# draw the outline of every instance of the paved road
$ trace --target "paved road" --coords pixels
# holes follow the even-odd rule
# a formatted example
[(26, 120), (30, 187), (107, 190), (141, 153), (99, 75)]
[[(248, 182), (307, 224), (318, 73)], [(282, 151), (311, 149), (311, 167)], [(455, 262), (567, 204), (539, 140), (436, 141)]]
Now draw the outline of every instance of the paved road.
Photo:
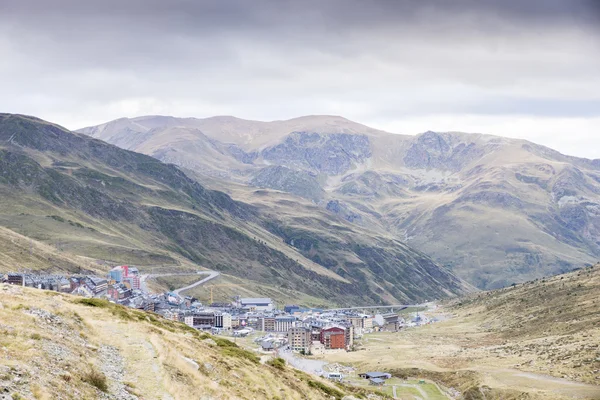
[(181, 297), (181, 292), (188, 290), (203, 284), (215, 278), (220, 275), (220, 273), (216, 271), (199, 271), (198, 274), (208, 274), (208, 276), (207, 277), (200, 280), (187, 286), (173, 290), (175, 291), (172, 292)]
[(307, 359), (299, 357), (296, 354), (289, 350), (280, 349), (278, 352), (278, 356), (286, 360), (288, 364), (292, 366), (305, 372), (319, 376), (321, 376), (323, 372), (323, 368), (328, 362), (317, 360)]
[(369, 306), (356, 307), (342, 308), (336, 308), (323, 310), (326, 311), (342, 311), (351, 310), (374, 309), (404, 309), (410, 307), (424, 307), (427, 305), (425, 304), (416, 304), (412, 305), (391, 305)]
[[(203, 284), (215, 278), (220, 275), (220, 272), (214, 271), (197, 271), (195, 274), (201, 275), (209, 275), (191, 284), (173, 291), (177, 296), (181, 297), (181, 292), (191, 289), (195, 287)], [(187, 273), (173, 273), (151, 274), (143, 274), (141, 277), (141, 285), (143, 290), (147, 292), (146, 280), (153, 278), (169, 276), (186, 276), (195, 275), (189, 272)]]

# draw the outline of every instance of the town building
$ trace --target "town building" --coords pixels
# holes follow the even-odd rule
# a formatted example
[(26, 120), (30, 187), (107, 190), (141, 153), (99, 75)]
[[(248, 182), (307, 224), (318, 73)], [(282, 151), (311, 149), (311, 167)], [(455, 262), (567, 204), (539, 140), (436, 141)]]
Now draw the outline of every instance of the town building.
[(384, 380), (391, 379), (391, 374), (382, 372), (368, 372), (364, 373), (361, 373), (357, 375), (362, 378), (371, 380), (374, 379), (382, 379)]
[(107, 294), (110, 299), (114, 301), (121, 301), (127, 299), (132, 296), (132, 290), (124, 285), (117, 283), (108, 287)]
[(230, 330), (232, 327), (232, 321), (231, 314), (227, 313), (215, 313), (215, 325), (214, 325), (216, 328), (220, 328), (226, 330)]
[(275, 332), (275, 317), (263, 317), (259, 320), (261, 321), (260, 328), (260, 330), (267, 332)]
[(189, 326), (198, 329), (209, 329), (215, 326), (215, 322), (216, 320), (214, 312), (198, 312), (188, 316), (184, 317), (184, 323)]
[(99, 277), (91, 276), (86, 279), (86, 284), (94, 294), (98, 294), (108, 289), (108, 282), (106, 279)]
[(239, 301), (239, 307), (245, 309), (253, 311), (265, 311), (269, 312), (273, 311), (274, 307), (273, 301), (269, 298), (241, 298)]
[(300, 351), (309, 352), (312, 342), (311, 333), (310, 329), (303, 327), (293, 327), (288, 330), (288, 344), (291, 349), (295, 351)]
[(383, 319), (383, 324), (382, 328), (387, 331), (391, 331), (395, 332), (399, 330), (400, 328), (400, 318), (398, 314), (392, 313), (389, 313), (385, 314), (380, 315)]
[(345, 327), (345, 345), (347, 350), (351, 350), (354, 345), (354, 327), (351, 325), (349, 325)]
[(275, 332), (287, 332), (292, 328), (296, 325), (295, 324), (296, 318), (292, 316), (277, 316), (279, 317), (275, 317)]
[(311, 346), (310, 344), (309, 352), (313, 355), (324, 355), (326, 350), (324, 345), (320, 342), (318, 340), (316, 341), (312, 341)]
[(329, 327), (331, 328), (326, 328), (321, 331), (320, 341), (324, 346), (326, 350), (335, 349), (346, 349), (346, 329), (339, 327)]
[(18, 285), (23, 286), (24, 282), (24, 275), (20, 274), (8, 274), (7, 277), (7, 283), (11, 285)]

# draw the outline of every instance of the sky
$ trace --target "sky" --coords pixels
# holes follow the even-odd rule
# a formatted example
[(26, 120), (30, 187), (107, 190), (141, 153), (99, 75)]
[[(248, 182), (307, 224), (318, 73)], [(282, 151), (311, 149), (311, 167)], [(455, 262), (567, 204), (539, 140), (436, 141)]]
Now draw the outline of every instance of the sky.
[(31, 114), (74, 129), (119, 118), (151, 114), (201, 117), (228, 115), (257, 120), (278, 120), (313, 114), (340, 115), (363, 124), (396, 133), (415, 134), (429, 130), (477, 132), (528, 139), (571, 155), (600, 159), (600, 0), (295, 0), (0, 0), (0, 112)]

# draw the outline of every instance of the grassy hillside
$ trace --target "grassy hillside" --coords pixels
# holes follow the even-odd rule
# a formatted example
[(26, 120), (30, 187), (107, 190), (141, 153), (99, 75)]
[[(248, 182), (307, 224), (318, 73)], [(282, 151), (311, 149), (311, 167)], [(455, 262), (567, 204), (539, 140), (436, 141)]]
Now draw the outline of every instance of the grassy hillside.
[(527, 370), (534, 370), (560, 377), (567, 377), (578, 381), (600, 384), (600, 301), (598, 297), (600, 290), (600, 264), (566, 274), (528, 282), (498, 291), (484, 293), (451, 303), (451, 307), (459, 316), (477, 320), (482, 330), (494, 335), (503, 340), (497, 351), (508, 356), (518, 356), (529, 360), (521, 367)]
[(185, 400), (195, 398), (230, 399), (340, 399), (354, 394), (363, 398), (367, 391), (339, 386), (281, 365), (270, 366), (269, 356), (261, 358), (254, 353), (239, 348), (233, 343), (225, 339), (202, 334), (182, 324), (168, 321), (154, 315), (121, 307), (95, 299), (85, 299), (51, 292), (11, 286), (0, 286), (0, 386), (4, 390), (3, 394), (13, 399), (149, 399), (161, 399)]
[[(137, 265), (144, 269), (169, 266), (178, 270), (197, 268), (214, 269), (246, 280), (249, 287), (276, 287), (286, 292), (306, 295), (313, 300), (321, 298), (341, 304), (368, 304), (384, 302), (420, 301), (428, 297), (464, 293), (469, 287), (425, 256), (399, 244), (400, 252), (393, 245), (358, 254), (363, 249), (373, 247), (373, 238), (352, 233), (351, 224), (336, 222), (317, 228), (327, 230), (326, 234), (312, 232), (317, 241), (324, 237), (335, 244), (345, 259), (356, 259), (351, 273), (345, 274), (320, 261), (334, 256), (326, 246), (305, 252), (291, 244), (285, 222), (252, 205), (234, 200), (225, 193), (206, 189), (173, 165), (166, 165), (151, 157), (125, 150), (31, 117), (2, 114), (0, 120), (0, 224), (8, 234), (28, 238), (47, 253), (25, 255), (23, 244), (12, 247), (0, 238), (9, 257), (0, 265), (5, 271), (32, 268), (71, 270), (79, 268), (101, 269), (116, 263)], [(368, 277), (411, 276), (410, 282), (399, 285), (381, 285)]]
[[(225, 189), (234, 184), (271, 189), (265, 192), (274, 204), (288, 198), (281, 191), (296, 195), (295, 202), (302, 204), (305, 199), (355, 226), (356, 231), (375, 231), (408, 244), (450, 268), (460, 277), (481, 289), (493, 289), (549, 275), (566, 272), (582, 264), (594, 264), (600, 257), (600, 161), (571, 157), (527, 141), (479, 134), (426, 132), (415, 136), (396, 135), (374, 130), (336, 116), (311, 116), (285, 121), (262, 122), (223, 117), (203, 119), (148, 116), (116, 121), (80, 131), (123, 147), (144, 153), (193, 171), (209, 187)], [(231, 192), (232, 198), (247, 200), (246, 193), (237, 190)]]
[(573, 272), (490, 292), (486, 292), (451, 301), (425, 314), (442, 320), (433, 324), (404, 330), (398, 333), (378, 333), (367, 335), (359, 346), (365, 349), (354, 353), (337, 354), (327, 358), (331, 361), (351, 363), (360, 370), (379, 369), (388, 370), (396, 376), (430, 379), (444, 386), (458, 391), (467, 399), (600, 399), (600, 304), (597, 298), (600, 291), (600, 264)]

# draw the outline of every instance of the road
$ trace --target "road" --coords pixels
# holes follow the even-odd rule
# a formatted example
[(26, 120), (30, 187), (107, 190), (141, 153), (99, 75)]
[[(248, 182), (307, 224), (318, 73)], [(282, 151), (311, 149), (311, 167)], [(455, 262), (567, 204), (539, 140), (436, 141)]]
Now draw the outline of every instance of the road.
[[(191, 284), (174, 290), (173, 293), (180, 297), (181, 297), (181, 292), (188, 290), (201, 285), (215, 278), (221, 274), (217, 271), (207, 271), (197, 271), (195, 274), (202, 275), (209, 275)], [(141, 277), (141, 285), (143, 290), (147, 292), (146, 280), (153, 278), (169, 276), (189, 276), (195, 273), (174, 273), (152, 274), (143, 274)]]
[(416, 304), (412, 305), (390, 305), (368, 306), (357, 307), (341, 308), (337, 308), (322, 310), (325, 311), (348, 311), (352, 310), (375, 309), (405, 309), (409, 307), (424, 307), (427, 305), (425, 304)]
[(305, 372), (319, 376), (321, 376), (323, 372), (323, 367), (328, 363), (324, 361), (308, 359), (299, 357), (290, 350), (280, 349), (278, 352), (278, 356), (286, 360), (286, 362), (295, 368), (299, 369)]
[(181, 297), (180, 293), (184, 291), (188, 290), (203, 284), (215, 278), (220, 275), (220, 273), (216, 271), (198, 271), (198, 274), (208, 274), (208, 276), (207, 277), (200, 280), (187, 286), (173, 290), (175, 291), (172, 292)]

